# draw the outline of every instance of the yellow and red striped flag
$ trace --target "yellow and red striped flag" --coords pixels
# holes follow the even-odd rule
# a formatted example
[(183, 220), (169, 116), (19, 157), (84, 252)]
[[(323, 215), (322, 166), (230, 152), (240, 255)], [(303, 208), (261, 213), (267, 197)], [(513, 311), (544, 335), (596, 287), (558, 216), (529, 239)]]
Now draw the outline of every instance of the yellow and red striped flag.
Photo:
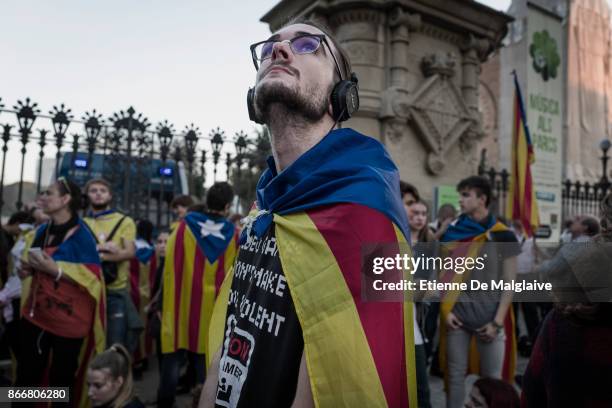
[(163, 280), (161, 339), (162, 354), (171, 353), (181, 349), (200, 354), (210, 354), (206, 349), (209, 326), (215, 300), (226, 273), (231, 269), (238, 249), (237, 234), (234, 225), (224, 218), (208, 216), (197, 212), (190, 212), (171, 233), (167, 244)]
[(527, 125), (524, 106), (519, 84), (515, 73), (513, 72), (515, 89), (512, 142), (511, 149), (512, 153), (508, 202), (506, 209), (506, 217), (510, 220), (520, 220), (527, 236), (533, 236), (535, 230), (539, 225), (539, 214), (531, 170), (531, 166), (535, 161), (535, 157), (529, 129)]
[[(401, 246), (408, 246), (403, 232), (383, 213), (363, 205), (348, 203), (340, 203), (285, 215), (273, 214), (276, 242), (283, 271), (301, 327), (310, 382), (315, 407), (417, 407), (413, 307), (413, 302), (381, 301), (364, 301), (362, 297), (370, 289), (363, 274), (361, 254), (365, 244), (378, 243), (399, 251)], [(211, 320), (208, 349), (213, 353), (229, 340), (227, 328), (229, 296), (233, 281), (233, 269), (221, 287)]]

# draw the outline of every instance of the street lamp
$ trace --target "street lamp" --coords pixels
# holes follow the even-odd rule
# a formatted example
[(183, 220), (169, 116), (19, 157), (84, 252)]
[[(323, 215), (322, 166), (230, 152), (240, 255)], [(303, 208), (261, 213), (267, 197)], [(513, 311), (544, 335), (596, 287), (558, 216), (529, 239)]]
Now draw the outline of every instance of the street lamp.
[(602, 176), (599, 184), (602, 191), (602, 196), (605, 195), (610, 186), (610, 182), (607, 173), (607, 165), (609, 158), (608, 151), (612, 145), (609, 139), (604, 139), (600, 142), (599, 146), (602, 151), (602, 157), (600, 158), (602, 162)]
[(95, 150), (97, 144), (97, 140), (101, 131), (102, 127), (101, 120), (102, 114), (97, 113), (95, 109), (90, 113), (86, 112), (83, 118), (86, 135), (86, 140), (88, 152), (88, 178), (91, 178), (91, 174), (93, 166), (93, 154)]
[(55, 145), (57, 149), (56, 153), (55, 174), (56, 179), (59, 175), (59, 169), (61, 153), (61, 150), (68, 128), (73, 117), (71, 113), (71, 109), (67, 108), (62, 104), (58, 107), (53, 105), (53, 109), (49, 112), (52, 117), (51, 121), (52, 121), (54, 131)]
[(140, 113), (137, 114), (134, 108), (130, 106), (126, 111), (121, 110), (113, 115), (111, 120), (115, 128), (118, 132), (122, 129), (126, 130), (127, 134), (125, 146), (126, 146), (125, 155), (122, 160), (124, 164), (123, 175), (123, 200), (122, 204), (125, 209), (129, 211), (131, 194), (131, 174), (130, 167), (132, 152), (132, 143), (134, 140), (133, 130), (144, 132), (149, 125), (146, 118)]
[(157, 208), (157, 225), (161, 226), (161, 204), (164, 199), (165, 177), (166, 173), (165, 169), (167, 159), (174, 134), (174, 129), (172, 124), (169, 124), (166, 119), (163, 123), (161, 122), (157, 125), (156, 130), (160, 144), (161, 167), (159, 170), (160, 190)]
[(18, 99), (17, 105), (14, 105), (14, 109), (18, 120), (19, 129), (21, 136), (21, 142), (22, 146), (21, 151), (22, 156), (21, 161), (21, 166), (19, 186), (18, 198), (16, 205), (17, 210), (20, 210), (22, 206), (23, 184), (24, 167), (25, 163), (26, 146), (29, 140), (29, 136), (31, 132), (31, 129), (40, 111), (36, 102), (31, 102), (30, 98), (26, 98), (25, 103)]
[(194, 189), (193, 170), (193, 164), (195, 160), (195, 155), (198, 141), (199, 137), (199, 128), (192, 123), (186, 130), (184, 138), (186, 159), (188, 167), (189, 179), (189, 187), (191, 193)]
[(44, 129), (39, 129), (39, 147), (40, 145), (39, 158), (38, 176), (37, 181), (37, 194), (39, 194), (41, 189), (41, 185), (42, 169), (44, 154), (44, 148), (46, 144), (46, 135), (48, 131)]
[(162, 123), (160, 122), (156, 129), (158, 137), (160, 144), (160, 154), (162, 161), (162, 165), (164, 165), (167, 159), (172, 141), (174, 134), (174, 129), (172, 124), (169, 124), (167, 120)]
[(248, 144), (246, 134), (244, 131), (236, 132), (236, 138), (234, 143), (236, 151), (236, 161), (238, 172), (239, 174), (241, 168)]
[(1, 127), (3, 128), (2, 137), (3, 142), (2, 153), (3, 160), (2, 161), (2, 167), (0, 179), (0, 212), (2, 208), (4, 203), (3, 195), (5, 174), (6, 156), (8, 149), (8, 142), (10, 141), (11, 133), (12, 126), (8, 124), (5, 124)]
[(211, 142), (213, 158), (214, 168), (214, 174), (213, 181), (216, 182), (217, 167), (220, 157), (221, 153), (221, 149), (224, 142), (224, 133), (218, 126), (216, 129), (212, 130), (210, 135), (211, 137)]

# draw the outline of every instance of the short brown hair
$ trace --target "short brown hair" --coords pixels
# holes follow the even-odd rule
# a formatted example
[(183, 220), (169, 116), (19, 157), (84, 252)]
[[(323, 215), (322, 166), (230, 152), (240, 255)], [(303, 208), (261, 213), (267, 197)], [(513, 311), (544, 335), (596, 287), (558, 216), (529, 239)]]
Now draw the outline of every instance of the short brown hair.
[(84, 188), (84, 193), (87, 194), (89, 189), (91, 185), (97, 184), (104, 185), (109, 191), (111, 195), (113, 194), (112, 187), (110, 183), (110, 182), (105, 179), (101, 178), (96, 178), (89, 180), (86, 184)]
[(181, 206), (188, 208), (193, 205), (195, 204), (194, 200), (191, 196), (187, 195), (178, 195), (172, 199), (170, 206), (171, 208), (175, 208), (180, 205)]
[(413, 185), (407, 182), (400, 180), (400, 188), (401, 198), (403, 199), (406, 194), (410, 194), (414, 197), (416, 201), (421, 201), (420, 195), (417, 188)]
[(206, 204), (209, 210), (214, 211), (224, 211), (227, 205), (231, 204), (234, 196), (234, 192), (232, 187), (229, 183), (225, 182), (218, 182), (211, 186), (206, 195)]
[(485, 206), (489, 207), (492, 197), (492, 190), (491, 183), (488, 178), (481, 176), (470, 176), (460, 181), (457, 186), (457, 191), (459, 192), (463, 190), (472, 190), (472, 189), (476, 192), (476, 196), (480, 197), (485, 194)]

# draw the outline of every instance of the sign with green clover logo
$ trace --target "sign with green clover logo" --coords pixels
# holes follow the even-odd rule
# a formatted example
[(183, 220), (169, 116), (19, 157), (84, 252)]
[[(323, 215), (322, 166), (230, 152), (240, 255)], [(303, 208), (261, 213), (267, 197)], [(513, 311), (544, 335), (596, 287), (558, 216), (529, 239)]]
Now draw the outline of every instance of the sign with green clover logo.
[(562, 58), (564, 47), (564, 28), (561, 18), (542, 8), (528, 2), (526, 30), (522, 44), (524, 58), (521, 62), (524, 67), (518, 71), (525, 74), (525, 104), (527, 120), (536, 160), (531, 166), (531, 171), (539, 209), (540, 224), (550, 226), (551, 234), (548, 238), (537, 238), (543, 242), (558, 242), (561, 226), (560, 222), (562, 211), (562, 179), (564, 162), (563, 157), (565, 103), (564, 88), (568, 85), (563, 82), (565, 63)]
[(557, 78), (558, 69), (560, 64), (560, 58), (556, 40), (552, 38), (547, 30), (537, 32), (533, 33), (532, 43), (529, 48), (529, 52), (533, 60), (532, 65), (535, 71), (541, 75), (544, 81), (549, 81), (547, 80)]

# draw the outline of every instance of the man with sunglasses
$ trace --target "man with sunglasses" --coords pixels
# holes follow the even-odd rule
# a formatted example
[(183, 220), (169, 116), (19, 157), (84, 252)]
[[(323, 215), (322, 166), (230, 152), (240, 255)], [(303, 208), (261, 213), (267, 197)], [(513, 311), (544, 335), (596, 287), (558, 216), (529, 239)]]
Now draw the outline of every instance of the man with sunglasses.
[(336, 129), (339, 122), (346, 120), (358, 109), (357, 80), (346, 54), (332, 36), (316, 23), (303, 21), (291, 23), (273, 34), (270, 39), (251, 45), (252, 58), (257, 72), (255, 85), (247, 97), (250, 118), (269, 127), (273, 154), (257, 186), (257, 206), (249, 217), (240, 239), (240, 250), (231, 275), (223, 282), (211, 322), (208, 357), (213, 356), (200, 407), (376, 406), (416, 407), (412, 304), (362, 301), (361, 252), (364, 243), (383, 242), (396, 246), (407, 237), (407, 221), (400, 195), (398, 172), (382, 144), (349, 128)]

